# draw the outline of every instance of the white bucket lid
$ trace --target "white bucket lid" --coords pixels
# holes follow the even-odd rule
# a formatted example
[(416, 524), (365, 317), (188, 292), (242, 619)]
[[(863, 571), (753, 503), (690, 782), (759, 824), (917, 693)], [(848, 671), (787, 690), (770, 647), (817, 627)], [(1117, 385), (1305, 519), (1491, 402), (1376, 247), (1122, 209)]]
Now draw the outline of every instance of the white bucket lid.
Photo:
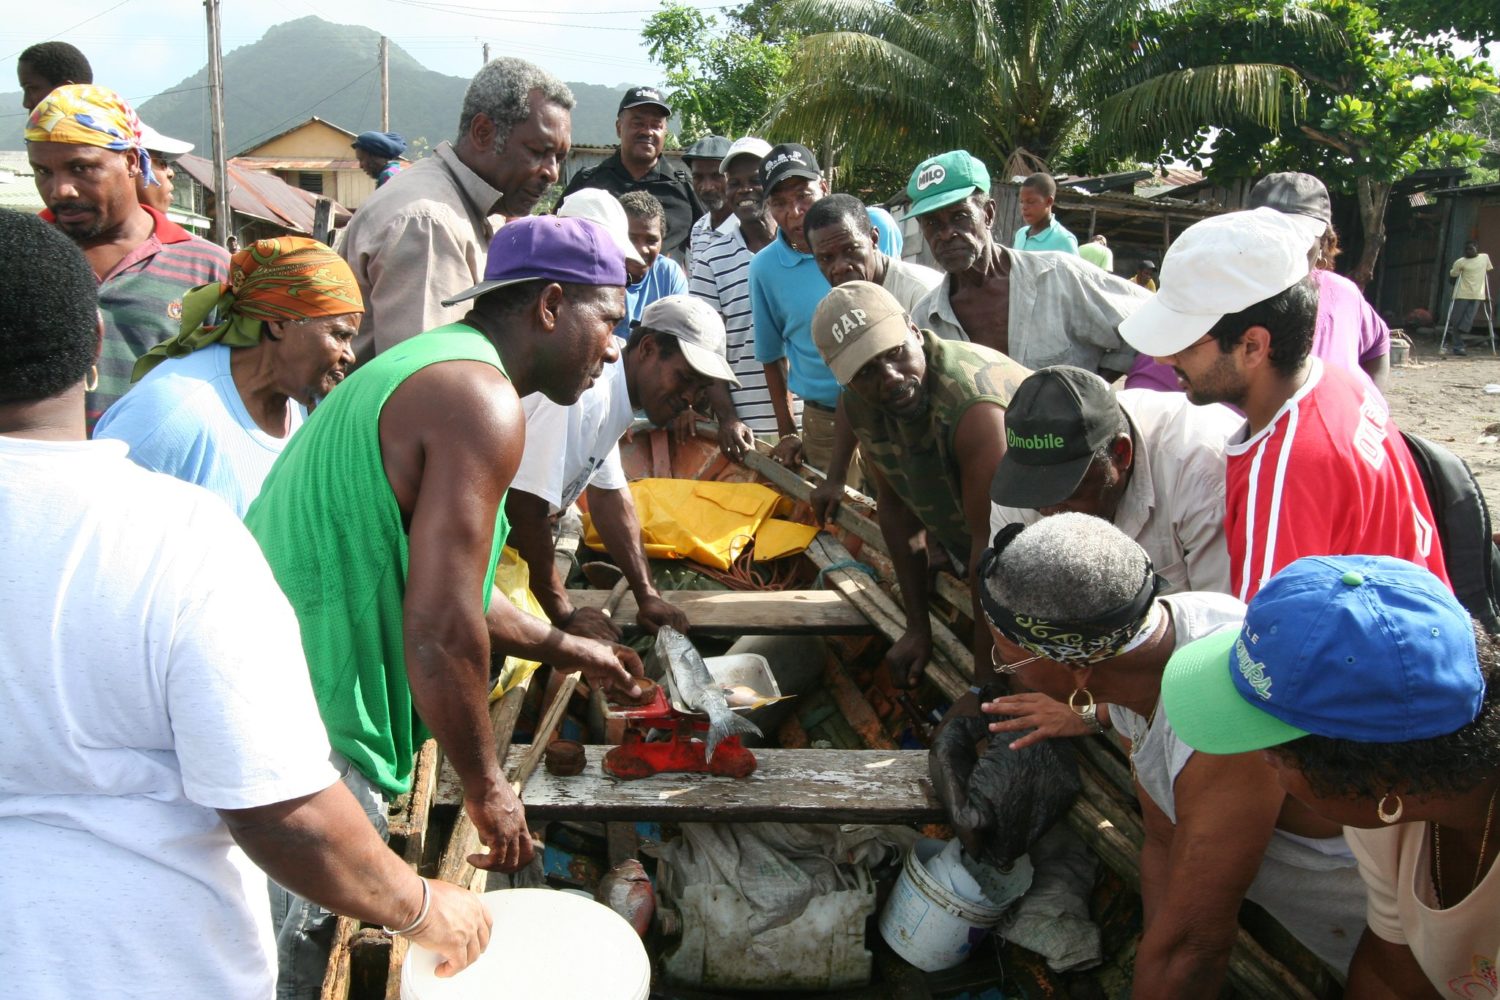
[(492, 891), (481, 896), (493, 919), (491, 939), (484, 955), (457, 976), (440, 979), (435, 973), (438, 955), (413, 943), (402, 968), (401, 1000), (491, 1000), (503, 996), (593, 1000), (645, 1000), (649, 993), (651, 967), (644, 945), (630, 924), (608, 907), (570, 893), (546, 889), (527, 888)]

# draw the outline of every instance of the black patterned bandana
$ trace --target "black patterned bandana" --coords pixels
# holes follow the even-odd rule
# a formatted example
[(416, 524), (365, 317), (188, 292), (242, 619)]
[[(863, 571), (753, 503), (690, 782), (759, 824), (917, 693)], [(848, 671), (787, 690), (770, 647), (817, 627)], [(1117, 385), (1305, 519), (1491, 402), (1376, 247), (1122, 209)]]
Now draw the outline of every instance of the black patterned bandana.
[(986, 580), (998, 556), (1025, 527), (1020, 524), (1010, 524), (996, 533), (991, 546), (982, 553), (974, 582), (979, 591), (981, 604), (988, 620), (1007, 639), (1035, 655), (1059, 662), (1090, 664), (1121, 654), (1150, 620), (1150, 610), (1157, 596), (1166, 585), (1147, 557), (1143, 580), (1134, 597), (1117, 608), (1090, 619), (1074, 621), (1052, 621), (1035, 616), (1020, 614), (1002, 605), (992, 596)]

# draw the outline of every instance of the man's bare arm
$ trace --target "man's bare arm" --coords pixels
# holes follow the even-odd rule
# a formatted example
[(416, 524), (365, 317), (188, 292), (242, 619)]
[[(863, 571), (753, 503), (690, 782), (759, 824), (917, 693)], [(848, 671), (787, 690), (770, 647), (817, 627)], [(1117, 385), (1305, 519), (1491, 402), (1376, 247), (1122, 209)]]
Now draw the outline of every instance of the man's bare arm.
[(686, 632), (690, 625), (683, 612), (663, 599), (653, 582), (649, 563), (642, 544), (640, 525), (629, 489), (605, 489), (589, 486), (587, 490), (589, 508), (594, 525), (608, 553), (622, 570), (637, 601), (639, 623), (653, 634), (663, 625), (669, 625), (681, 632)]
[(550, 621), (559, 627), (566, 628), (574, 610), (564, 585), (557, 575), (554, 560), (555, 550), (550, 519), (550, 504), (540, 496), (518, 489), (510, 489), (506, 495), (505, 503), (510, 529), (507, 544), (514, 548), (527, 564), (531, 591)]

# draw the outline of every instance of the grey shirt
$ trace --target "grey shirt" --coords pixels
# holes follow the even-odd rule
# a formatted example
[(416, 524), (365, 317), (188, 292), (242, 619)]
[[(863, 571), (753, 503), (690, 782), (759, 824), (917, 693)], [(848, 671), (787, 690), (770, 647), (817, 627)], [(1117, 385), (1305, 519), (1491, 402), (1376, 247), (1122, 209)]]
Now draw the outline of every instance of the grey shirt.
[[(996, 251), (1007, 254), (1010, 264), (1008, 356), (1031, 370), (1065, 363), (1096, 372), (1101, 368), (1129, 372), (1137, 354), (1120, 337), (1117, 326), (1151, 293), (1106, 272), (1075, 255), (1047, 251), (1019, 253), (997, 246)], [(945, 275), (942, 282), (911, 312), (914, 323), (946, 339), (970, 340), (950, 305), (952, 275)]]
[(501, 199), (501, 193), (462, 163), (450, 143), (444, 141), (434, 151), (381, 187), (363, 204), (348, 226), (339, 251), (354, 273), (367, 307), (354, 346), (361, 361), (421, 332), (459, 320), (468, 312), (470, 302), (444, 308), (440, 301), (477, 284), (483, 278), (488, 246), (495, 230), (489, 216)]

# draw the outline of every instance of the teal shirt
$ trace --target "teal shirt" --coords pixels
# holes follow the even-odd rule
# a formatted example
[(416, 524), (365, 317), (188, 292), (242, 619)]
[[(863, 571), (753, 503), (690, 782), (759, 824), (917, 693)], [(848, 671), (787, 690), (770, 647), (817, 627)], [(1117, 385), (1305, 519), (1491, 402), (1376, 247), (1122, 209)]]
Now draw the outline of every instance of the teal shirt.
[[(431, 364), (457, 360), (480, 361), (506, 372), (492, 343), (476, 329), (453, 323), (403, 341), (362, 366), (319, 405), (274, 463), (245, 519), (297, 617), (314, 693), (331, 745), (371, 781), (392, 797), (410, 790), (414, 751), (429, 735), (415, 713), (404, 657), (403, 603), (409, 556), (408, 539), (397, 500), (385, 474), (379, 439), (379, 419), (386, 401), (408, 377)], [(471, 596), (476, 606), (487, 612), (494, 574), (508, 530), (503, 496), (496, 512), (489, 566), (482, 591)]]
[(1076, 237), (1059, 222), (1054, 213), (1047, 228), (1037, 235), (1030, 235), (1030, 226), (1023, 226), (1017, 231), (1013, 240), (1013, 249), (1024, 251), (1053, 251), (1079, 255), (1079, 246)]

